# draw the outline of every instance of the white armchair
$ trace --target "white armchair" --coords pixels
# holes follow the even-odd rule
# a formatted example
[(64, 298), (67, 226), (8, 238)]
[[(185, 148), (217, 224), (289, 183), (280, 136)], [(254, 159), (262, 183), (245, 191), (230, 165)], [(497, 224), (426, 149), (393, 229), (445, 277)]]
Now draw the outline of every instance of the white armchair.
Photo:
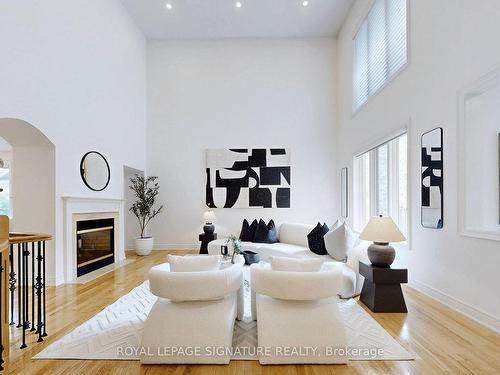
[(242, 283), (242, 264), (221, 264), (220, 269), (209, 271), (187, 272), (170, 272), (170, 265), (166, 263), (152, 268), (149, 274), (150, 291), (158, 297), (145, 323), (142, 340), (141, 363), (148, 364), (175, 363), (214, 363), (227, 364), (230, 360), (230, 353), (215, 355), (214, 348), (231, 348), (235, 318), (237, 314), (237, 292), (240, 288)]
[[(340, 268), (325, 263), (320, 270), (315, 272), (299, 272), (277, 271), (272, 270), (269, 264), (255, 264), (251, 266), (252, 289), (256, 294), (256, 312), (258, 332), (258, 346), (263, 349), (259, 358), (260, 364), (306, 363), (347, 363), (347, 358), (345, 353), (346, 339), (344, 323), (337, 306), (338, 296), (342, 275)], [(302, 351), (299, 353), (289, 352), (294, 348)]]

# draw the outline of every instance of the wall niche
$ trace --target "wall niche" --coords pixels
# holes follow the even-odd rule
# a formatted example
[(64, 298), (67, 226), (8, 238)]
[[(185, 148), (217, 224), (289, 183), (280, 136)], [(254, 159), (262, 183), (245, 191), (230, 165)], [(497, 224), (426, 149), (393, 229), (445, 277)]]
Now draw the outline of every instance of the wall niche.
[(500, 68), (483, 77), (476, 82), (459, 93), (459, 156), (459, 199), (461, 234), (467, 236), (496, 240), (500, 240)]

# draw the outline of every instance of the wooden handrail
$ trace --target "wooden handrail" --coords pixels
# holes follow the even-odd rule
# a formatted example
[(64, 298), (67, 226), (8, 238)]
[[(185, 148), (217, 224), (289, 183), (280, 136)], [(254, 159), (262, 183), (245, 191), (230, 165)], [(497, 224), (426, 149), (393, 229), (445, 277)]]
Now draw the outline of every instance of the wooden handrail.
[(47, 241), (52, 240), (52, 236), (48, 234), (34, 233), (26, 233), (14, 232), (10, 232), (9, 235), (9, 240), (10, 244), (26, 243), (42, 241)]

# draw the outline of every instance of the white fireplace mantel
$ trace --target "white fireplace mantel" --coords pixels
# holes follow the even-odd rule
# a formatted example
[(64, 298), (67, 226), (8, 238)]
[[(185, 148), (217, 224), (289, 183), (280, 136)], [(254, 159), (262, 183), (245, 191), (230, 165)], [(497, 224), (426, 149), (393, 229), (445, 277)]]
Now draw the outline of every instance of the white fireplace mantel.
[(63, 196), (63, 214), (64, 228), (63, 232), (64, 254), (64, 263), (65, 267), (64, 272), (65, 283), (73, 282), (77, 279), (76, 254), (76, 220), (109, 217), (115, 219), (115, 264), (125, 260), (124, 241), (124, 200), (111, 198), (79, 197)]

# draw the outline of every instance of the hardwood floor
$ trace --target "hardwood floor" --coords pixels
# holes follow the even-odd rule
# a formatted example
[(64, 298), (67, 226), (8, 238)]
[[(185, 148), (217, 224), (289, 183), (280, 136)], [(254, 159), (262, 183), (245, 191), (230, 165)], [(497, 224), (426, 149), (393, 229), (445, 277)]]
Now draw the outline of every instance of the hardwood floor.
[(138, 257), (129, 251), (126, 256), (135, 261), (84, 285), (65, 285), (47, 290), (48, 336), (43, 343), (37, 344), (35, 335), (28, 335), (28, 348), (20, 350), (20, 329), (11, 328), (11, 355), (6, 360), (6, 373), (51, 375), (56, 374), (176, 374), (264, 374), (281, 375), (338, 374), (500, 374), (500, 336), (410, 288), (405, 288), (404, 292), (409, 312), (405, 314), (371, 314), (381, 325), (407, 349), (416, 355), (415, 361), (362, 361), (352, 362), (348, 365), (300, 365), (260, 366), (257, 361), (233, 361), (228, 365), (189, 365), (142, 366), (136, 361), (31, 360), (32, 356), (85, 321), (144, 281), (151, 266), (167, 261), (167, 251), (156, 251), (146, 257)]

